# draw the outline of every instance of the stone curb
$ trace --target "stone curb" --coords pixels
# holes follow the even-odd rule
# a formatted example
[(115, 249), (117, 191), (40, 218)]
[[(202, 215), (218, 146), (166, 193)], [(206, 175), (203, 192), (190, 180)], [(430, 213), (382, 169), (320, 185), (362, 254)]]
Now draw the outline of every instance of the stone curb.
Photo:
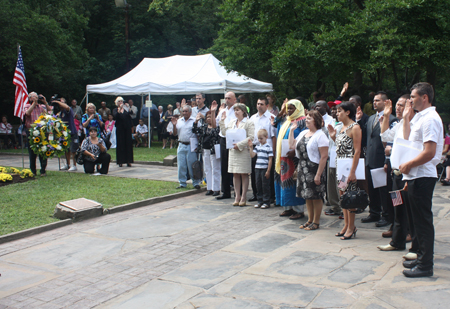
[[(181, 192), (153, 198), (148, 199), (127, 204), (116, 206), (108, 209), (104, 209), (103, 215), (116, 213), (137, 208), (147, 206), (161, 202), (168, 201), (196, 194), (202, 192), (206, 191), (206, 187), (204, 187), (199, 190), (193, 189)], [(51, 230), (78, 222), (70, 219), (63, 220), (20, 231), (0, 236), (0, 244), (23, 238)], [(86, 219), (88, 220), (92, 218)]]
[(73, 224), (72, 219), (67, 219), (63, 220), (32, 228), (0, 236), (0, 244), (2, 244), (11, 241), (23, 238), (51, 230), (68, 225)]

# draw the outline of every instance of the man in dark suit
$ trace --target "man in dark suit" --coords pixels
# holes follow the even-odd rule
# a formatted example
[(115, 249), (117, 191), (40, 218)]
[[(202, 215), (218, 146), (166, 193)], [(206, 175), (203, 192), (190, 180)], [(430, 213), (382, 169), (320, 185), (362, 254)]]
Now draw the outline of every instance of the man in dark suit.
[[(370, 199), (370, 213), (368, 217), (360, 219), (363, 223), (376, 222), (376, 227), (381, 227), (389, 225), (388, 206), (387, 200), (388, 192), (387, 186), (377, 188), (373, 188), (372, 176), (370, 170), (384, 167), (385, 159), (384, 147), (381, 140), (380, 132), (380, 120), (382, 119), (384, 111), (385, 103), (388, 99), (386, 92), (379, 91), (374, 98), (374, 106), (377, 112), (375, 115), (370, 116), (366, 124), (367, 140), (367, 146), (365, 158), (366, 172), (366, 177), (368, 184), (368, 191)], [(398, 120), (393, 115), (389, 115), (389, 125)]]

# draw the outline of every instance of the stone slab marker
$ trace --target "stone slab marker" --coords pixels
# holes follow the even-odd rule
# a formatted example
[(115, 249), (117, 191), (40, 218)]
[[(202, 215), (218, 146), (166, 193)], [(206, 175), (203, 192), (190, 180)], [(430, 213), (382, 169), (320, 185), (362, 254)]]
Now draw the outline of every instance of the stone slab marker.
[(103, 207), (101, 203), (84, 198), (77, 199), (61, 202), (55, 207), (54, 213), (54, 217), (60, 219), (67, 219), (69, 218), (75, 221), (99, 216), (103, 214)]

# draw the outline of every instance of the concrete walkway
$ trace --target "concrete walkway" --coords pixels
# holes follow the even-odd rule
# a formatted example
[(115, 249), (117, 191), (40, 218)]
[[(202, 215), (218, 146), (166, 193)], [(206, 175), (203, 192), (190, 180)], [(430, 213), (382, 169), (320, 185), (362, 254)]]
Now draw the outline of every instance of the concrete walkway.
[(407, 251), (380, 252), (375, 246), (389, 242), (380, 235), (385, 229), (376, 228), (373, 223), (363, 224), (358, 219), (368, 214), (357, 215), (357, 239), (343, 241), (334, 236), (343, 222), (339, 219), (323, 215), (320, 228), (315, 231), (305, 231), (298, 228), (305, 220), (292, 221), (278, 216), (281, 211), (280, 207), (263, 210), (250, 207), (231, 207), (231, 200), (219, 201), (202, 194), (92, 219), (23, 239), (0, 245), (0, 308), (249, 308), (432, 308), (448, 308), (450, 301), (450, 218), (449, 189), (438, 184), (433, 198), (436, 234), (434, 278), (406, 279), (402, 274), (402, 257)]

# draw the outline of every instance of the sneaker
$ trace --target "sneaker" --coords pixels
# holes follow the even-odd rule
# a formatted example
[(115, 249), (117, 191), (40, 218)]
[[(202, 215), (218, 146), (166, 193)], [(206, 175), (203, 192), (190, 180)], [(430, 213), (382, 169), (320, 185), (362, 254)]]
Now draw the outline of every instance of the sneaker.
[(270, 208), (270, 205), (269, 205), (265, 203), (261, 206), (261, 209), (265, 209)]
[(254, 207), (255, 208), (259, 208), (263, 205), (261, 204), (257, 203), (259, 204), (255, 204)]
[(94, 176), (98, 176), (102, 174), (98, 172), (91, 174)]
[(68, 170), (69, 168), (70, 167), (66, 164), (64, 165), (59, 169), (62, 170)]
[(68, 171), (77, 171), (77, 167), (75, 166), (71, 166), (73, 167), (70, 167)]

